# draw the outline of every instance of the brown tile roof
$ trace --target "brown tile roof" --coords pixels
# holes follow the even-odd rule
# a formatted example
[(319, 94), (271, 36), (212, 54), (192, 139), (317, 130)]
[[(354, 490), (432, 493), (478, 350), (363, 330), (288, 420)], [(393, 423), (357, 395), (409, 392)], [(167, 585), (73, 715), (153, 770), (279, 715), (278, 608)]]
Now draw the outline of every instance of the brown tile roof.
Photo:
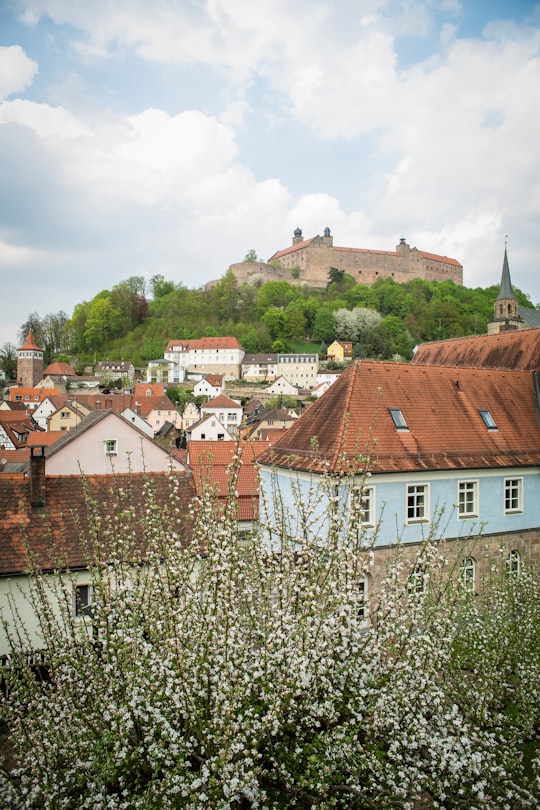
[(210, 385), (214, 387), (220, 387), (223, 383), (223, 374), (206, 374), (203, 379), (205, 381)]
[(266, 441), (240, 442), (208, 441), (191, 441), (188, 445), (187, 452), (189, 465), (192, 469), (196, 488), (200, 496), (207, 486), (215, 491), (222, 506), (226, 506), (232, 472), (230, 468), (238, 455), (241, 459), (235, 488), (236, 496), (235, 501), (238, 511), (238, 520), (257, 520), (259, 513), (259, 478), (255, 462), (257, 457), (271, 445)]
[(56, 388), (12, 386), (9, 390), (10, 401), (17, 401), (15, 397), (20, 396), (24, 399), (25, 395), (30, 397), (27, 403), (36, 401), (34, 397), (38, 397), (40, 401), (52, 395), (59, 395), (60, 391)]
[(228, 336), (222, 337), (203, 337), (198, 339), (182, 340), (172, 340), (168, 343), (165, 351), (169, 352), (173, 346), (184, 346), (187, 351), (192, 350), (215, 349), (243, 349), (236, 337)]
[(30, 434), (27, 443), (27, 447), (36, 446), (49, 446), (65, 436), (65, 431), (46, 431), (42, 432)]
[[(529, 372), (414, 365), (360, 361), (353, 364), (336, 381), (288, 430), (285, 436), (259, 459), (260, 463), (306, 470), (339, 472), (349, 465), (359, 471), (365, 466), (361, 456), (371, 455), (370, 467), (373, 472), (516, 466), (528, 466), (540, 463), (540, 422), (533, 378)], [(389, 408), (401, 409), (409, 430), (396, 430)], [(499, 430), (487, 430), (479, 410), (489, 410)]]
[(75, 377), (77, 376), (75, 371), (69, 364), (56, 361), (50, 364), (43, 372), (44, 376), (60, 376)]
[[(0, 576), (19, 574), (29, 567), (26, 544), (41, 569), (50, 570), (59, 567), (82, 568), (88, 564), (88, 555), (85, 544), (97, 529), (102, 546), (98, 562), (108, 562), (114, 555), (133, 562), (144, 558), (147, 540), (143, 536), (140, 523), (150, 499), (154, 497), (168, 525), (168, 537), (187, 542), (191, 537), (189, 505), (194, 494), (193, 479), (190, 474), (170, 477), (167, 473), (146, 475), (133, 474), (93, 476), (85, 479), (79, 476), (46, 477), (46, 509), (41, 512), (33, 512), (30, 503), (28, 478), (22, 474), (0, 475), (0, 512), (4, 518), (0, 540)], [(130, 529), (119, 530), (118, 515), (133, 511), (132, 526), (134, 534), (134, 545), (129, 548), (122, 544)]]
[(209, 409), (230, 408), (238, 409), (242, 409), (242, 405), (235, 401), (225, 394), (221, 394), (211, 399), (206, 403), (201, 406), (201, 410), (204, 411)]
[(445, 365), (524, 370), (540, 370), (540, 329), (528, 329), (491, 335), (484, 335), (453, 339), (421, 344), (416, 351), (412, 361), (413, 365)]

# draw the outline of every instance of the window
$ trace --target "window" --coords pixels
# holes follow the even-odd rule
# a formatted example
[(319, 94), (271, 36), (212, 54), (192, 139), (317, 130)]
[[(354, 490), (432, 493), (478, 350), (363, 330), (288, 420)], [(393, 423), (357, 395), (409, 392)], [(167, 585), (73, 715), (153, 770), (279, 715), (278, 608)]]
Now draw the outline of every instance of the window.
[(478, 517), (478, 481), (462, 481), (458, 483), (458, 518)]
[(519, 576), (521, 569), (521, 558), (519, 552), (516, 550), (511, 550), (507, 556), (506, 561), (506, 572), (508, 576)]
[(70, 412), (68, 411), (61, 411), (60, 413), (60, 417), (63, 418), (69, 418), (70, 414)]
[(92, 586), (88, 584), (75, 585), (74, 598), (74, 615), (77, 617), (81, 617), (89, 614), (89, 609), (92, 603)]
[(409, 593), (414, 594), (424, 593), (426, 589), (428, 576), (424, 565), (420, 564), (416, 564), (413, 569), (409, 577), (408, 588)]
[(428, 484), (415, 484), (407, 486), (407, 523), (417, 522), (428, 520)]
[(498, 430), (497, 425), (491, 414), (489, 410), (479, 410), (480, 415), (482, 418), (488, 430)]
[(515, 513), (523, 511), (523, 503), (522, 490), (523, 478), (510, 478), (504, 480), (504, 510), (505, 514)]
[(365, 525), (371, 526), (375, 524), (375, 487), (367, 487), (363, 489), (361, 500), (361, 509), (360, 516), (362, 524)]
[(104, 451), (107, 456), (117, 455), (118, 450), (117, 447), (117, 439), (105, 439), (104, 442)]
[(367, 610), (368, 588), (368, 581), (366, 576), (359, 583), (359, 609), (358, 613), (360, 621), (367, 621)]
[(399, 430), (409, 430), (407, 423), (403, 414), (402, 410), (397, 408), (389, 408), (389, 412), (391, 416), (395, 426)]
[(461, 567), (461, 576), (463, 584), (467, 590), (474, 592), (475, 588), (476, 572), (476, 565), (475, 560), (471, 557), (466, 557), (462, 560)]

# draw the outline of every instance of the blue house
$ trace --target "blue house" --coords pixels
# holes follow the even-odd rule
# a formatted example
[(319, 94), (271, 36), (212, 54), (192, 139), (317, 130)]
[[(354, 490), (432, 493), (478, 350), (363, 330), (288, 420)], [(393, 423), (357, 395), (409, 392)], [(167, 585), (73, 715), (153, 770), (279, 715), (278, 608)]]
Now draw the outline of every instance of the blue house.
[[(471, 588), (476, 588), (491, 559), (503, 556), (509, 566), (518, 569), (525, 561), (540, 560), (540, 387), (537, 374), (540, 369), (540, 330), (529, 330), (534, 333), (538, 369), (519, 370), (358, 361), (346, 370), (321, 398), (260, 458), (262, 491), (279, 491), (279, 499), (271, 499), (269, 521), (293, 537), (308, 531), (314, 536), (323, 533), (330, 497), (339, 498), (345, 507), (356, 486), (361, 489), (363, 530), (374, 537), (376, 555), (382, 560), (397, 542), (417, 549), (429, 532), (455, 545)], [(494, 335), (499, 347), (505, 335)], [(524, 339), (531, 341), (530, 332), (523, 332)], [(327, 481), (330, 474), (333, 489), (329, 491)], [(336, 484), (335, 476), (340, 476), (344, 485)]]

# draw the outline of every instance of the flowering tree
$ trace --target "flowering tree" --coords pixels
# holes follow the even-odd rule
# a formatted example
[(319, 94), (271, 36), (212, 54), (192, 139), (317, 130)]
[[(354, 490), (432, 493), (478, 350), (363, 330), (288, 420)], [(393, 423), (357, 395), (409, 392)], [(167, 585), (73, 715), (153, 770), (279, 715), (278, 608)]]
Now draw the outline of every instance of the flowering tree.
[[(366, 585), (373, 563), (373, 543), (361, 533), (362, 490), (357, 481), (324, 481), (324, 531), (310, 531), (322, 490), (316, 486), (298, 503), (293, 526), (285, 509), (274, 508), (272, 524), (262, 522), (247, 538), (238, 532), (235, 510), (235, 478), (233, 470), (228, 507), (220, 509), (209, 491), (193, 508), (194, 531), (189, 543), (170, 535), (167, 521), (150, 493), (141, 519), (135, 505), (125, 504), (115, 517), (115, 537), (107, 537), (98, 504), (90, 504), (101, 531), (87, 540), (94, 592), (93, 606), (87, 619), (73, 619), (70, 574), (52, 581), (35, 571), (32, 596), (43, 634), (44, 678), (37, 678), (23, 663), (21, 641), (15, 640), (2, 709), (11, 753), (2, 770), (0, 794), (8, 808), (184, 808), (188, 810), (238, 808), (530, 808), (538, 801), (538, 781), (530, 743), (540, 723), (537, 690), (540, 673), (540, 606), (538, 582), (530, 574), (508, 581), (498, 573), (497, 560), (481, 599), (476, 599), (461, 585), (435, 527), (412, 564), (399, 544), (378, 593), (370, 597)], [(133, 520), (144, 520), (145, 562), (136, 566), (125, 561), (137, 558)], [(412, 566), (422, 571), (422, 588), (411, 575)], [(349, 506), (343, 510), (343, 489)]]

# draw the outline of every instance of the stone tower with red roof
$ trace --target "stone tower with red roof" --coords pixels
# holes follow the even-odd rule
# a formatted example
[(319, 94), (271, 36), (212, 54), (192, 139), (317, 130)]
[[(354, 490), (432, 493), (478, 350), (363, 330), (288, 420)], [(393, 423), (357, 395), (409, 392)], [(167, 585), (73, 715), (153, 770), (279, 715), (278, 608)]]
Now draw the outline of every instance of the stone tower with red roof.
[(29, 330), (25, 343), (17, 351), (17, 379), (20, 385), (27, 388), (35, 387), (38, 382), (43, 379), (43, 365), (44, 350), (38, 347), (35, 343), (33, 336), (32, 330)]

